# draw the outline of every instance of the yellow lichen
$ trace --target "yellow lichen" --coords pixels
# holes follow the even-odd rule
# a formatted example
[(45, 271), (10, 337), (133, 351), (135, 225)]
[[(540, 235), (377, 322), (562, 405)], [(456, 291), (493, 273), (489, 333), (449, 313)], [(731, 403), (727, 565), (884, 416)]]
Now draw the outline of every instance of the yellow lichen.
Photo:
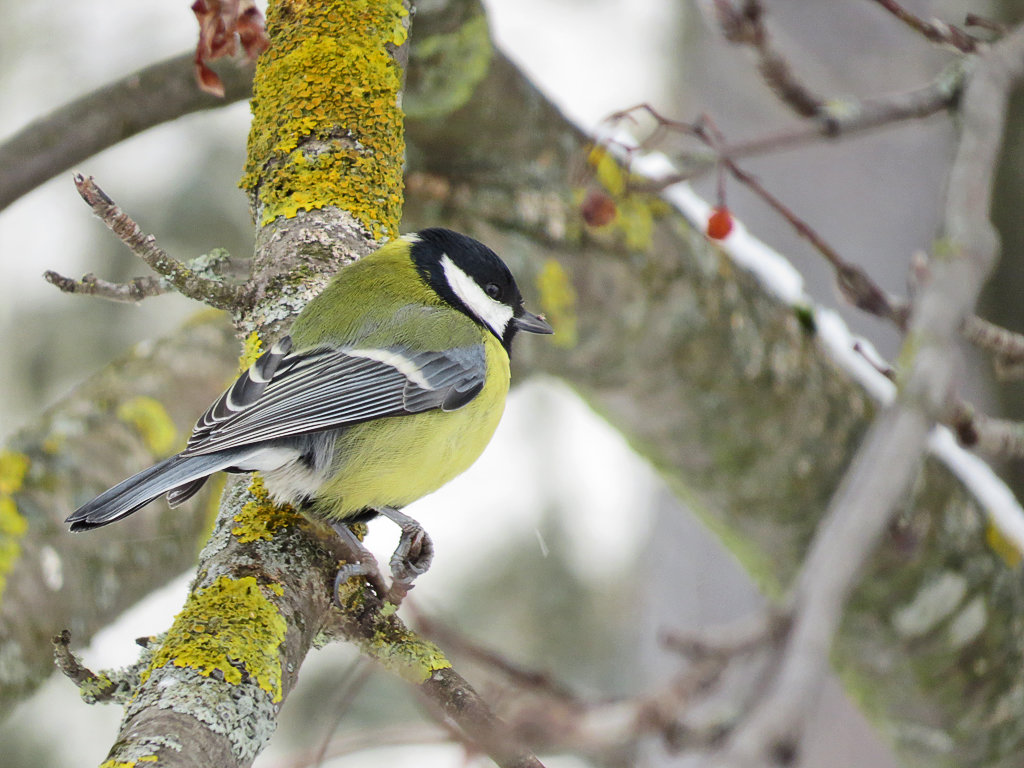
[(30, 459), (26, 454), (3, 449), (0, 453), (0, 597), (5, 590), (7, 574), (12, 570), (20, 555), (20, 542), (28, 528), (28, 522), (20, 512), (13, 495), (21, 490), (30, 465)]
[(98, 672), (94, 677), (83, 680), (78, 683), (79, 693), (80, 697), (87, 703), (92, 704), (96, 703), (101, 695), (109, 692), (115, 685), (108, 675), (102, 672)]
[(390, 671), (408, 681), (417, 684), (423, 683), (437, 670), (450, 668), (451, 664), (435, 644), (419, 637), (413, 632), (382, 615), (380, 619), (386, 623), (373, 639), (362, 643), (363, 650)]
[(0, 453), (0, 493), (11, 494), (20, 490), (30, 465), (30, 460), (28, 456), (22, 453), (3, 449)]
[(240, 542), (250, 542), (258, 540), (272, 540), (276, 531), (289, 526), (305, 524), (306, 520), (289, 505), (278, 505), (273, 502), (263, 480), (258, 474), (254, 474), (248, 490), (252, 497), (232, 519), (236, 524), (232, 529), (232, 533)]
[(298, 213), (334, 205), (353, 214), (377, 240), (396, 236), (402, 204), (403, 122), (399, 102), (402, 74), (387, 46), (401, 45), (405, 41), (408, 12), (399, 0), (353, 0), (335, 3), (329, 12), (307, 10), (306, 5), (295, 0), (271, 5), (267, 21), (272, 47), (260, 57), (254, 81), (253, 120), (249, 138), (248, 165), (240, 185), (256, 195), (261, 226), (280, 216), (293, 217)]
[(466, 19), (453, 31), (415, 38), (413, 55), (418, 62), (419, 81), (407, 91), (403, 103), (407, 115), (420, 119), (440, 118), (453, 113), (469, 101), (478, 85), (488, 74), (493, 52), (486, 15), (481, 14)]
[(66, 436), (60, 432), (55, 432), (48, 435), (42, 442), (41, 447), (44, 453), (52, 456), (58, 454), (63, 448), (66, 441)]
[(18, 559), (20, 552), (20, 542), (28, 528), (27, 520), (19, 511), (16, 503), (11, 495), (7, 493), (0, 493), (0, 597), (6, 586), (7, 575), (13, 568)]
[(618, 161), (603, 146), (595, 145), (591, 150), (588, 156), (588, 161), (594, 169), (597, 179), (610, 195), (618, 197), (625, 193), (627, 184), (627, 176)]
[(117, 409), (116, 414), (119, 419), (133, 426), (140, 435), (151, 453), (160, 456), (168, 453), (177, 445), (178, 433), (173, 421), (164, 406), (155, 398), (144, 396), (139, 396), (123, 402)]
[(990, 520), (986, 525), (986, 541), (989, 547), (1011, 568), (1015, 568), (1020, 565), (1024, 556), (1016, 544), (1005, 535), (1001, 529)]
[(653, 200), (650, 195), (633, 193), (622, 198), (618, 203), (618, 214), (614, 223), (615, 228), (622, 233), (627, 248), (636, 251), (644, 251), (650, 248), (658, 206), (653, 204)]
[(552, 340), (558, 347), (571, 348), (575, 346), (578, 340), (578, 332), (576, 307), (577, 295), (568, 274), (561, 264), (556, 259), (547, 259), (535, 281), (539, 292), (539, 303), (556, 332)]
[(263, 351), (263, 344), (256, 331), (252, 331), (246, 338), (243, 345), (243, 351), (239, 360), (239, 372), (245, 372), (259, 357)]
[(192, 669), (206, 677), (218, 672), (226, 683), (240, 684), (245, 676), (252, 680), (276, 702), (282, 699), (282, 675), (280, 647), (284, 641), (287, 628), (286, 622), (254, 577), (233, 578), (222, 576), (211, 584), (191, 595), (182, 612), (178, 614), (162, 645), (143, 675), (144, 682), (154, 670), (170, 665)]

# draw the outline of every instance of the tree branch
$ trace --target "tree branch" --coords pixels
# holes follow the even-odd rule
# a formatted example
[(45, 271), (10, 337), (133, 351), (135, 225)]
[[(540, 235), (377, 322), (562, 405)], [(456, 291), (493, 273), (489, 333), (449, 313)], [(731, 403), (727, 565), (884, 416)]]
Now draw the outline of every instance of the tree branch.
[(716, 0), (715, 7), (724, 38), (732, 43), (748, 45), (756, 52), (758, 59), (758, 69), (767, 85), (783, 103), (801, 117), (815, 117), (825, 104), (824, 100), (798, 79), (791, 66), (773, 44), (764, 23), (764, 9), (759, 0), (743, 0), (740, 8), (735, 8), (731, 0)]
[(43, 275), (44, 279), (65, 293), (95, 296), (116, 302), (137, 303), (146, 298), (165, 294), (171, 289), (161, 279), (150, 276), (135, 277), (126, 283), (115, 283), (100, 279), (91, 273), (86, 274), (79, 280), (67, 277), (48, 269)]
[[(92, 178), (76, 174), (74, 180), (79, 193), (95, 214), (134, 253), (183, 295), (220, 309), (239, 312), (245, 308), (249, 298), (245, 290), (216, 279), (204, 277), (170, 255), (156, 244), (155, 236), (145, 234), (138, 225), (111, 200)], [(132, 290), (104, 282), (104, 289), (99, 288), (94, 279), (81, 281), (90, 289), (76, 291), (96, 293), (103, 289), (108, 294), (121, 295)], [(69, 285), (58, 274), (47, 273), (48, 281), (67, 291), (70, 286), (75, 293), (78, 284)], [(160, 286), (147, 282), (138, 288), (153, 290)]]
[[(0, 570), (0, 657), (19, 660), (9, 668), (0, 687), (0, 717), (53, 672), (52, 650), (44, 640), (63, 628), (70, 628), (77, 640), (86, 640), (136, 602), (194, 564), (195, 550), (208, 526), (199, 512), (212, 495), (208, 491), (186, 507), (161, 514), (138, 515), (100, 537), (70, 536), (62, 520), (82, 501), (173, 451), (231, 372), (237, 343), (220, 313), (208, 313), (193, 320), (169, 338), (140, 346), (98, 373), (7, 440), (0, 454), (0, 471), (6, 479), (0, 489), (4, 518), (0, 531), (0, 545), (6, 554)], [(145, 546), (148, 566), (139, 566), (138, 547)]]
[(977, 50), (979, 42), (975, 37), (955, 26), (936, 21), (927, 21), (909, 12), (894, 0), (873, 0), (879, 5), (910, 28), (917, 32), (929, 41), (953, 47), (963, 53), (972, 53)]
[(48, 179), (67, 170), (84, 159), (149, 128), (193, 112), (220, 107), (248, 97), (251, 89), (251, 68), (235, 62), (227, 62), (215, 68), (225, 85), (225, 96), (223, 100), (196, 88), (193, 66), (194, 54), (190, 52), (140, 70), (57, 109), (49, 115), (34, 121), (0, 144), (0, 166), (5, 170), (0, 176), (0, 210)]
[[(815, 310), (780, 303), (756, 278), (711, 246), (662, 200), (642, 194), (632, 199), (617, 223), (601, 229), (586, 228), (578, 221), (571, 172), (586, 157), (585, 140), (500, 53), (492, 52), (489, 67), (474, 71), (449, 112), (412, 113), (409, 120), (411, 173), (421, 181), (407, 210), (407, 228), (443, 222), (480, 236), (509, 259), (527, 294), (539, 295), (542, 309), (559, 308), (558, 328), (578, 327), (576, 341), (550, 350), (525, 344), (516, 358), (517, 374), (534, 369), (566, 378), (671, 480), (688, 488), (687, 495), (728, 538), (740, 559), (771, 592), (789, 581), (819, 514), (847, 465), (874, 405), (824, 350), (814, 329)], [(1021, 588), (989, 541), (990, 522), (975, 512), (987, 503), (939, 462), (928, 460), (899, 524), (914, 534), (889, 536), (849, 608), (836, 655), (842, 669), (857, 678), (873, 712), (896, 732), (924, 711), (937, 728), (960, 735), (951, 755), (914, 756), (946, 761), (981, 752), (1015, 756), (1021, 744), (984, 715), (1013, 691), (1004, 666), (981, 663), (997, 656), (1014, 665), (1024, 644), (1015, 616)], [(955, 566), (967, 592), (987, 606), (976, 637), (968, 646), (954, 646), (940, 620), (931, 632), (904, 637), (891, 629), (892, 583), (923, 586)], [(451, 19), (423, 12), (416, 18), (419, 40), (443, 41)], [(108, 546), (108, 539), (73, 537), (82, 550), (62, 555), (63, 562), (86, 562)], [(955, 653), (966, 670), (914, 666), (917, 659)], [(107, 603), (98, 585), (93, 597), (64, 606), (68, 612)], [(167, 363), (154, 363), (134, 376), (162, 376)], [(47, 570), (37, 562), (25, 566), (25, 582)], [(107, 470), (94, 484), (100, 487), (128, 471)], [(153, 578), (173, 570), (162, 559)], [(85, 424), (81, 434), (104, 443)], [(890, 664), (881, 672), (875, 662), (884, 656)], [(971, 606), (953, 605), (950, 618)], [(201, 408), (183, 405), (192, 417)], [(163, 518), (152, 510), (149, 525)], [(32, 614), (57, 615), (44, 607)], [(220, 385), (208, 386), (204, 399)]]

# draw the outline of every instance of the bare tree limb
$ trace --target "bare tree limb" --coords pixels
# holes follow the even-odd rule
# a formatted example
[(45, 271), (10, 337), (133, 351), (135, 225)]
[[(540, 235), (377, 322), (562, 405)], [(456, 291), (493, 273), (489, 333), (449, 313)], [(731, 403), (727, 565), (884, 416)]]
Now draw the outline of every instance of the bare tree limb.
[(895, 0), (873, 0), (907, 26), (920, 34), (929, 41), (950, 46), (963, 53), (973, 53), (978, 49), (979, 41), (974, 37), (958, 27), (935, 20), (927, 21), (908, 11)]
[(117, 687), (116, 683), (108, 678), (100, 677), (83, 665), (70, 649), (71, 635), (69, 631), (65, 629), (51, 640), (54, 651), (55, 662), (62, 673), (78, 687), (87, 701), (91, 698), (90, 703), (110, 701), (115, 700)]
[[(143, 232), (139, 226), (111, 200), (92, 178), (76, 174), (73, 180), (81, 196), (108, 228), (140, 258), (182, 294), (217, 308), (239, 312), (248, 301), (247, 292), (243, 289), (220, 280), (204, 277), (170, 255), (158, 246), (154, 237)], [(107, 282), (101, 290), (94, 281), (82, 280), (84, 284), (92, 283), (92, 290), (76, 291), (98, 293), (103, 290), (108, 294), (122, 294), (132, 289), (121, 289)], [(70, 286), (53, 273), (58, 280), (46, 278), (66, 292)], [(153, 289), (152, 283), (140, 285), (140, 290)]]
[(768, 86), (786, 106), (802, 117), (815, 117), (824, 105), (824, 100), (798, 79), (789, 63), (773, 44), (764, 23), (764, 10), (759, 0), (742, 0), (742, 6), (737, 9), (730, 0), (715, 0), (715, 7), (724, 38), (731, 42), (750, 46), (757, 54), (759, 71)]
[[(656, 190), (703, 175), (717, 166), (722, 159), (735, 160), (801, 148), (825, 139), (834, 140), (902, 122), (927, 118), (953, 108), (958, 102), (963, 86), (973, 67), (973, 61), (967, 57), (953, 60), (931, 83), (913, 90), (861, 100), (846, 97), (828, 100), (814, 118), (779, 132), (754, 139), (722, 144), (711, 151), (676, 152), (671, 158), (679, 171), (651, 181), (645, 189)], [(662, 124), (685, 125), (661, 116)], [(631, 109), (611, 115), (610, 120), (619, 119)], [(650, 148), (645, 140), (643, 148)]]
[(70, 169), (80, 161), (149, 128), (196, 111), (221, 107), (227, 103), (247, 98), (251, 90), (252, 69), (230, 62), (216, 68), (225, 86), (225, 98), (221, 99), (199, 90), (195, 85), (192, 53), (187, 53), (140, 70), (55, 110), (51, 114), (34, 121), (0, 144), (0, 166), (5, 170), (0, 176), (0, 210), (48, 179)]
[(125, 283), (115, 283), (98, 278), (90, 272), (78, 280), (67, 277), (48, 269), (43, 275), (44, 279), (65, 293), (95, 296), (116, 302), (137, 303), (146, 298), (165, 294), (171, 289), (163, 280), (150, 276), (136, 277)]
[(1007, 361), (1024, 359), (1024, 335), (1009, 330), (976, 316), (972, 316), (965, 321), (963, 331), (965, 338), (980, 349), (993, 353), (997, 357)]

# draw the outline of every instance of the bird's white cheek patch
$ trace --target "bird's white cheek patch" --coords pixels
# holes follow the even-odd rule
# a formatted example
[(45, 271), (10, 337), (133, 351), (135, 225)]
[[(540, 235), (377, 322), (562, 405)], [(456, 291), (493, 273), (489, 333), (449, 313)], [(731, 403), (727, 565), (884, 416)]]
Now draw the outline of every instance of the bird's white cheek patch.
[(441, 262), (447, 282), (455, 294), (479, 320), (491, 328), (498, 337), (503, 337), (509, 323), (513, 316), (513, 308), (488, 296), (481, 286), (454, 263), (447, 255), (442, 255)]

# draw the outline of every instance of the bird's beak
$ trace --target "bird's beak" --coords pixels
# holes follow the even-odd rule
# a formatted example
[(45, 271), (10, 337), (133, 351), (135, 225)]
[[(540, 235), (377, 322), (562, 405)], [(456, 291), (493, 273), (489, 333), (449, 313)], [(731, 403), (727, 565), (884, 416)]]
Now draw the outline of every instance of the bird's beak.
[(546, 320), (541, 316), (535, 315), (523, 309), (521, 313), (512, 319), (519, 331), (521, 331), (538, 334), (553, 334), (554, 330)]

